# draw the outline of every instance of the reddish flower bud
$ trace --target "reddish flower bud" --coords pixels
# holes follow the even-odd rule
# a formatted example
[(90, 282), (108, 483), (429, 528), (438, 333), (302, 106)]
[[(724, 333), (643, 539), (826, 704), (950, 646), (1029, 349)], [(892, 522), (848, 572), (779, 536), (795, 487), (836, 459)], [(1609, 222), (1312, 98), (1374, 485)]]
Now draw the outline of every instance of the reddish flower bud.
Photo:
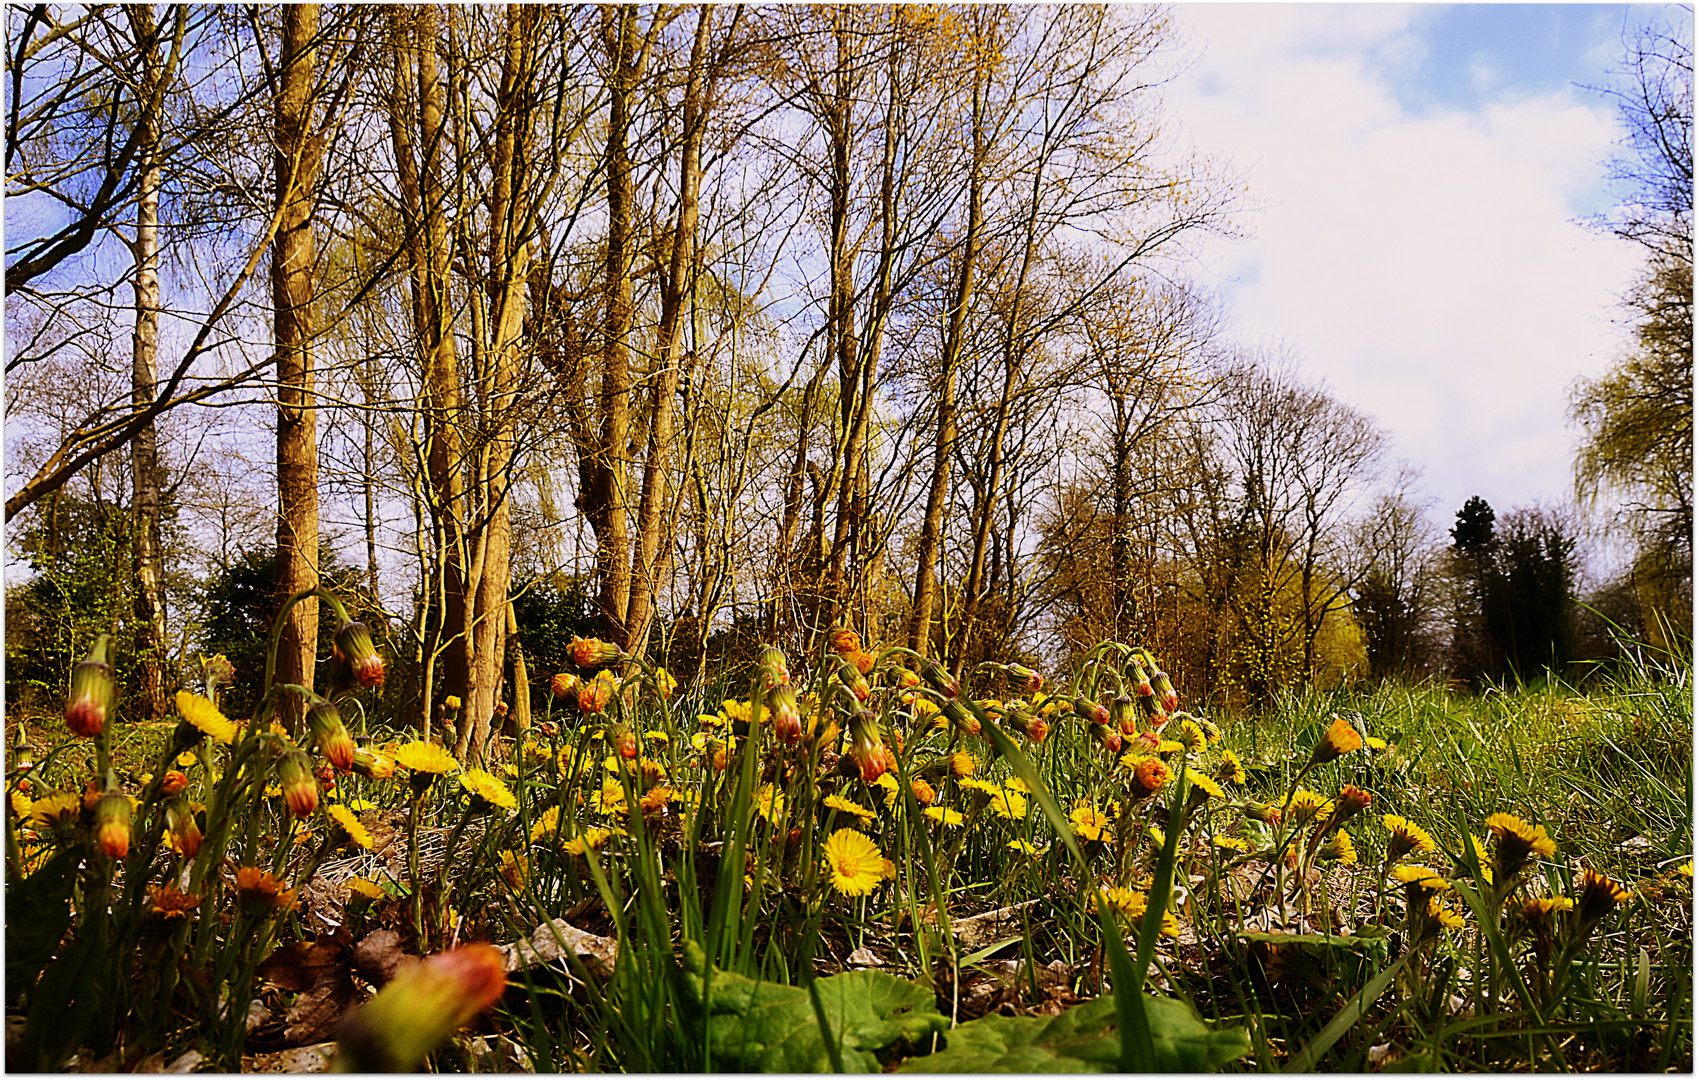
[(1017, 709), (1007, 713), (1004, 718), (1005, 724), (1034, 743), (1041, 743), (1047, 735), (1048, 729), (1047, 721)]
[(1110, 726), (1116, 727), (1125, 736), (1129, 737), (1138, 734), (1136, 719), (1136, 705), (1132, 697), (1121, 695), (1112, 701), (1109, 708), (1110, 714)]
[(831, 648), (840, 655), (846, 656), (861, 651), (862, 645), (860, 637), (854, 630), (846, 628), (837, 628), (832, 631), (829, 637), (829, 643)]
[(1155, 698), (1164, 713), (1172, 714), (1178, 707), (1180, 699), (1167, 674), (1158, 670), (1151, 675), (1151, 683)]
[(117, 692), (113, 668), (109, 662), (109, 635), (99, 635), (87, 657), (73, 668), (70, 691), (64, 714), (67, 727), (75, 734), (89, 738), (99, 735), (115, 703)]
[(1093, 722), (1088, 725), (1088, 734), (1095, 740), (1111, 755), (1120, 753), (1122, 745), (1122, 737), (1118, 731), (1114, 731), (1103, 725)]
[(621, 651), (616, 645), (593, 638), (587, 639), (575, 637), (570, 648), (570, 653), (574, 663), (581, 668), (593, 668), (616, 661), (622, 656)]
[(958, 697), (960, 689), (958, 680), (936, 661), (928, 659), (921, 662), (920, 674), (927, 684), (946, 698)]
[(877, 660), (871, 653), (864, 651), (856, 651), (843, 657), (863, 676), (870, 675)]
[(365, 748), (356, 748), (349, 768), (357, 774), (368, 779), (388, 779), (394, 775), (394, 763), (383, 757)]
[(627, 726), (623, 724), (618, 724), (609, 728), (606, 733), (606, 740), (618, 756), (624, 759), (633, 760), (637, 759), (639, 752), (638, 740), (634, 732)]
[(333, 656), (347, 666), (355, 682), (361, 687), (370, 688), (381, 686), (384, 681), (384, 664), (376, 650), (368, 627), (362, 622), (350, 621), (340, 625), (333, 638)]
[(615, 682), (608, 672), (603, 671), (594, 679), (580, 686), (577, 697), (578, 707), (584, 713), (599, 713), (604, 710), (612, 698)]
[(767, 690), (766, 707), (770, 715), (775, 737), (782, 743), (791, 746), (801, 740), (803, 727), (794, 688), (789, 685), (780, 685)]
[(170, 769), (163, 775), (161, 783), (161, 793), (168, 797), (177, 795), (188, 785), (189, 779), (185, 773), (176, 769)]
[(203, 837), (192, 808), (185, 799), (175, 798), (166, 805), (166, 817), (172, 848), (183, 857), (191, 859), (198, 853)]
[(859, 702), (864, 704), (870, 699), (871, 688), (859, 670), (852, 664), (845, 660), (839, 660), (836, 673), (840, 681), (849, 688)]
[(306, 721), (319, 749), (336, 769), (347, 770), (351, 768), (356, 748), (335, 704), (320, 698), (307, 712)]
[(481, 942), (431, 956), (403, 970), (371, 1000), (346, 1018), (339, 1033), (336, 1067), (339, 1071), (382, 1073), (413, 1071), (432, 1050), (499, 1000), (508, 983), (502, 952)]
[(788, 684), (791, 680), (783, 652), (771, 645), (763, 645), (758, 655), (757, 665), (762, 681), (762, 689), (767, 690), (775, 686)]
[(1109, 710), (1101, 704), (1082, 697), (1075, 697), (1072, 703), (1075, 714), (1089, 723), (1105, 727), (1112, 726), (1112, 719)]
[(575, 695), (581, 684), (581, 680), (574, 674), (566, 672), (560, 672), (553, 676), (550, 687), (552, 695), (557, 699), (564, 699)]
[(290, 811), (296, 818), (306, 819), (317, 807), (319, 800), (319, 790), (312, 773), (310, 761), (305, 754), (297, 750), (292, 750), (285, 753), (277, 765), (278, 782)]
[(1044, 683), (1043, 676), (1029, 668), (1019, 664), (1008, 664), (1004, 670), (1010, 678), (1015, 689), (1029, 695), (1040, 691)]
[(978, 718), (957, 699), (951, 699), (942, 706), (941, 712), (950, 722), (956, 730), (966, 735), (979, 735), (982, 729)]
[(131, 807), (129, 799), (121, 793), (110, 792), (101, 796), (96, 803), (94, 813), (96, 842), (104, 854), (113, 859), (122, 859), (127, 857), (131, 834)]

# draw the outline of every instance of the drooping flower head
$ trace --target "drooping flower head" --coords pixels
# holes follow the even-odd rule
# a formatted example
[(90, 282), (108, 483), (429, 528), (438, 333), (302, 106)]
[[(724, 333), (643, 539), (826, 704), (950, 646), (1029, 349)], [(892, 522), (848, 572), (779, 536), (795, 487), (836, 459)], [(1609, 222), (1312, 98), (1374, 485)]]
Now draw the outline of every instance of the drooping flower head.
[(335, 703), (320, 698), (307, 710), (306, 721), (318, 748), (335, 769), (346, 771), (352, 767), (356, 747)]
[(1108, 706), (1109, 721), (1103, 726), (1119, 731), (1123, 737), (1131, 737), (1138, 734), (1136, 705), (1133, 698), (1123, 694), (1113, 699)]
[(226, 745), (233, 743), (238, 735), (238, 728), (210, 700), (186, 691), (178, 691), (174, 697), (179, 716), (200, 732)]
[(338, 1067), (357, 1072), (408, 1072), (414, 1070), (433, 1049), (500, 999), (508, 982), (503, 954), (492, 946), (478, 942), (431, 956), (401, 971), (378, 995), (347, 1017), (340, 1030)]
[(862, 650), (862, 643), (858, 634), (852, 629), (840, 627), (833, 630), (828, 637), (830, 646), (837, 654), (845, 656)]
[(836, 678), (849, 689), (859, 703), (864, 704), (871, 698), (871, 687), (856, 666), (845, 659), (839, 658), (836, 662)]
[(617, 645), (594, 638), (574, 637), (569, 649), (572, 660), (580, 668), (588, 669), (611, 663), (620, 659), (622, 654)]
[(319, 801), (319, 790), (308, 757), (300, 750), (292, 750), (285, 753), (276, 766), (278, 782), (290, 811), (296, 818), (304, 819), (317, 809)]
[(943, 704), (942, 713), (954, 729), (964, 735), (975, 736), (981, 733), (982, 727), (977, 717), (958, 699), (950, 699)]
[(194, 858), (199, 852), (203, 837), (192, 807), (186, 798), (174, 797), (167, 802), (165, 807), (167, 827), (166, 839), (172, 850), (185, 858)]
[(581, 681), (576, 674), (562, 671), (555, 674), (552, 678), (550, 684), (550, 690), (553, 697), (559, 701), (574, 696), (581, 685)]
[(577, 704), (581, 712), (588, 714), (598, 714), (604, 710), (610, 702), (617, 685), (617, 680), (610, 670), (603, 670), (597, 674), (595, 678), (581, 684), (577, 694)]
[(384, 666), (381, 657), (375, 648), (369, 629), (365, 623), (357, 621), (349, 621), (342, 624), (336, 631), (333, 638), (333, 658), (346, 666), (356, 684), (363, 688), (376, 688), (384, 683)]
[(118, 792), (108, 792), (100, 797), (95, 806), (94, 817), (96, 842), (103, 854), (112, 859), (122, 859), (127, 856), (131, 837), (131, 804), (128, 797)]
[(757, 671), (761, 680), (761, 689), (766, 690), (775, 686), (789, 684), (790, 678), (786, 659), (782, 651), (771, 645), (763, 645), (757, 656)]
[(110, 636), (103, 634), (97, 637), (87, 657), (73, 668), (69, 695), (64, 713), (65, 723), (74, 734), (91, 739), (100, 734), (116, 701), (117, 691), (114, 673), (109, 656)]
[(1506, 813), (1495, 813), (1486, 819), (1486, 826), (1496, 845), (1493, 867), (1495, 879), (1506, 883), (1522, 870), (1531, 856), (1536, 855), (1542, 858), (1549, 858), (1555, 854), (1557, 844), (1548, 835), (1544, 826), (1530, 826), (1517, 817)]
[(235, 883), (239, 902), (250, 909), (262, 913), (290, 910), (296, 906), (296, 891), (286, 888), (282, 880), (268, 872), (252, 866), (242, 866), (237, 869)]
[(1424, 829), (1405, 818), (1394, 814), (1385, 814), (1381, 820), (1390, 833), (1387, 845), (1387, 861), (1394, 862), (1412, 852), (1425, 854), (1435, 852), (1438, 846)]
[(334, 802), (327, 807), (327, 814), (341, 831), (347, 835), (349, 841), (363, 849), (370, 850), (374, 839), (369, 831), (346, 805)]
[(947, 699), (958, 697), (960, 690), (959, 681), (934, 659), (926, 659), (921, 662), (920, 673), (925, 682), (935, 691)]
[(1310, 760), (1310, 764), (1322, 764), (1330, 762), (1345, 754), (1361, 749), (1364, 744), (1362, 736), (1345, 716), (1335, 716), (1328, 728), (1314, 748)]
[(766, 694), (766, 707), (769, 712), (775, 739), (786, 745), (794, 745), (802, 739), (803, 725), (794, 688), (786, 683), (770, 688)]
[(459, 777), (460, 786), (471, 795), (474, 808), (484, 809), (495, 808), (512, 811), (518, 807), (516, 796), (501, 780), (483, 769), (474, 768), (462, 771)]
[(1121, 764), (1131, 770), (1129, 789), (1134, 800), (1141, 800), (1157, 794), (1170, 780), (1173, 773), (1167, 764), (1156, 757), (1147, 755), (1129, 754), (1120, 758)]
[(357, 748), (350, 763), (351, 771), (368, 779), (387, 779), (393, 776), (395, 764), (386, 758), (366, 748)]
[(1582, 933), (1589, 932), (1590, 928), (1609, 914), (1630, 895), (1621, 884), (1587, 867), (1583, 873), (1579, 894), (1575, 904)]
[(1352, 838), (1345, 832), (1341, 830), (1332, 834), (1317, 850), (1318, 855), (1322, 860), (1335, 861), (1343, 865), (1355, 865), (1358, 861), (1358, 854)]
[(148, 886), (147, 891), (150, 909), (152, 913), (166, 920), (185, 918), (201, 902), (201, 897), (190, 895), (170, 885), (153, 884)]

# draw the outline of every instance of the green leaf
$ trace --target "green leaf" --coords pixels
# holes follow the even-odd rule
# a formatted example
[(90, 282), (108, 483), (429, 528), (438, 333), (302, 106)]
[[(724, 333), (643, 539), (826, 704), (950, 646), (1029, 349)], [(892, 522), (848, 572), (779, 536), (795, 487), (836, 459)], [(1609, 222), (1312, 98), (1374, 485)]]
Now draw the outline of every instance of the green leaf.
[[(715, 1071), (812, 1073), (830, 1071), (833, 1064), (808, 990), (779, 983), (757, 981), (715, 969), (709, 982), (708, 1038)], [(904, 1040), (914, 1042), (947, 1028), (947, 1019), (936, 1011), (933, 991), (883, 972), (851, 971), (814, 981), (821, 1014), (838, 1046), (845, 1072), (877, 1072), (881, 1066), (874, 1053)], [(686, 947), (685, 963), (690, 972), (689, 985), (700, 1007), (703, 967), (700, 953)]]
[[(1055, 1017), (1008, 1017), (992, 1014), (967, 1022), (948, 1032), (944, 1049), (932, 1055), (908, 1059), (897, 1072), (1072, 1073), (1117, 1071), (1121, 1050), (1114, 996), (1108, 995), (1075, 1007)], [(1209, 1027), (1182, 1001), (1142, 995), (1154, 1056), (1154, 1072), (1210, 1071), (1249, 1053), (1249, 1039), (1242, 1029), (1216, 1030)]]
[(69, 925), (71, 914), (69, 901), (82, 855), (80, 849), (68, 849), (59, 853), (32, 874), (7, 890), (5, 941), (5, 976), (8, 1002), (14, 1005), (23, 991), (33, 984), (52, 956)]

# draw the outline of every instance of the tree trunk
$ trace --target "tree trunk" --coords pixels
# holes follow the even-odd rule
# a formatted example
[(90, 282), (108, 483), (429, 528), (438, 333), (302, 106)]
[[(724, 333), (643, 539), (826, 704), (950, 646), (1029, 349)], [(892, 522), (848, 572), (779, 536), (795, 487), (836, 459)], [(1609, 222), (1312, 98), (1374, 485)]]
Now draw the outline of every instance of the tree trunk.
[[(138, 662), (138, 696), (143, 721), (163, 722), (168, 714), (164, 672), (165, 618), (160, 527), (161, 474), (158, 458), (155, 426), (151, 421), (139, 428), (131, 445), (133, 509), (134, 649)], [(138, 161), (139, 188), (134, 249), (135, 271), (134, 283), (135, 321), (133, 336), (132, 402), (139, 411), (152, 402), (157, 388), (157, 355), (160, 294), (158, 271), (158, 204), (163, 171), (158, 156), (160, 112), (149, 109), (140, 118)], [(139, 4), (128, 7), (142, 64), (142, 97), (153, 100), (161, 77), (157, 29), (151, 6)]]
[[(276, 200), (282, 211), (273, 249), (272, 280), (278, 390), (276, 435), (279, 514), (277, 533), (277, 602), (318, 584), (319, 519), (317, 493), (316, 412), (314, 404), (312, 277), (315, 252), (311, 221), (319, 152), (310, 132), (318, 5), (304, 4), (284, 7), (278, 89), (275, 101), (275, 162)], [(312, 597), (290, 609), (279, 642), (275, 681), (312, 687), (318, 631), (318, 601)], [(294, 733), (304, 712), (298, 699), (288, 694), (279, 712), (286, 727)]]

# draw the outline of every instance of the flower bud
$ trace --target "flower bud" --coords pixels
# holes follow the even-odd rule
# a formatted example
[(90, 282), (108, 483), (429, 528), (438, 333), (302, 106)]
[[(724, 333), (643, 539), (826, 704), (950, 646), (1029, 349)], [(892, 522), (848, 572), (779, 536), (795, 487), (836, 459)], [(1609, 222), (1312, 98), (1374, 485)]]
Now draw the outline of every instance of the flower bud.
[(161, 793), (168, 797), (177, 795), (188, 785), (189, 779), (185, 773), (176, 769), (168, 769), (161, 779)]
[(388, 779), (394, 775), (394, 763), (366, 748), (356, 748), (349, 767), (356, 774), (368, 779)]
[(836, 673), (839, 679), (854, 695), (858, 702), (864, 704), (869, 700), (871, 693), (871, 688), (859, 670), (852, 664), (845, 660), (839, 660)]
[(626, 725), (622, 723), (610, 726), (606, 732), (606, 741), (620, 758), (628, 760), (635, 760), (639, 753), (638, 741), (634, 732)]
[(594, 679), (582, 684), (578, 691), (577, 700), (580, 711), (593, 714), (602, 712), (611, 700), (615, 684), (615, 681), (609, 672), (603, 671)]
[(979, 735), (982, 729), (979, 720), (957, 699), (952, 699), (945, 702), (940, 710), (956, 730), (965, 735)]
[(297, 818), (305, 819), (317, 808), (319, 800), (319, 790), (312, 773), (310, 759), (299, 750), (290, 750), (283, 755), (277, 766), (278, 782), (291, 813)]
[(858, 634), (852, 629), (839, 627), (833, 630), (829, 636), (830, 647), (841, 656), (846, 656), (861, 651), (862, 643)]
[(66, 725), (75, 734), (89, 739), (99, 735), (115, 703), (117, 692), (113, 668), (109, 662), (110, 636), (102, 634), (97, 638), (87, 657), (73, 668), (69, 695), (64, 714)]
[(1145, 757), (1136, 763), (1133, 770), (1130, 786), (1135, 799), (1146, 798), (1159, 792), (1171, 779), (1171, 769), (1157, 757)]
[(554, 675), (551, 681), (550, 687), (553, 697), (557, 699), (564, 699), (575, 695), (581, 685), (581, 681), (576, 675), (566, 672), (559, 672)]
[(333, 638), (333, 656), (347, 666), (355, 682), (363, 688), (374, 688), (382, 685), (384, 681), (384, 664), (374, 646), (369, 629), (363, 622), (350, 621), (340, 625)]
[(616, 661), (622, 656), (621, 651), (616, 645), (593, 638), (587, 639), (575, 637), (570, 647), (570, 654), (574, 663), (581, 668), (593, 668)]
[(1090, 722), (1088, 726), (1088, 735), (1100, 744), (1111, 755), (1120, 754), (1123, 740), (1120, 733), (1096, 722)]
[(936, 691), (946, 698), (958, 697), (960, 689), (958, 680), (934, 659), (922, 660), (920, 672), (923, 679)]
[(874, 714), (858, 709), (850, 718), (850, 747), (846, 757), (852, 758), (864, 782), (873, 783), (891, 767), (888, 752), (879, 735)]
[(773, 687), (766, 693), (766, 707), (771, 717), (774, 735), (782, 744), (793, 745), (801, 739), (803, 728), (794, 688), (787, 684)]
[(1016, 663), (1006, 665), (1004, 670), (1016, 690), (1028, 695), (1039, 692), (1044, 684), (1044, 680), (1042, 675), (1022, 665)]
[(122, 859), (127, 856), (131, 835), (131, 806), (128, 797), (118, 792), (108, 792), (100, 797), (95, 805), (94, 816), (95, 839), (102, 852), (111, 859)]
[(1155, 691), (1151, 683), (1148, 673), (1138, 659), (1134, 658), (1128, 661), (1125, 671), (1128, 680), (1132, 685), (1132, 693), (1138, 697), (1153, 697)]
[(338, 1071), (378, 1073), (414, 1071), (430, 1052), (496, 1002), (506, 989), (507, 979), (502, 953), (491, 945), (477, 943), (430, 956), (399, 972), (373, 999), (350, 1014), (340, 1028), (335, 1066)]
[(1132, 697), (1123, 694), (1115, 698), (1109, 706), (1110, 726), (1117, 728), (1125, 736), (1132, 736), (1138, 733), (1136, 721), (1136, 705)]
[(219, 689), (233, 684), (236, 676), (235, 666), (223, 653), (202, 660), (203, 680), (208, 698), (216, 701), (215, 695)]
[(1072, 704), (1075, 714), (1090, 724), (1106, 727), (1112, 726), (1112, 718), (1108, 709), (1102, 705), (1081, 696), (1074, 698)]
[(1042, 743), (1048, 733), (1048, 726), (1045, 720), (1018, 709), (1007, 711), (1004, 717), (1005, 724), (1035, 744)]
[(863, 676), (870, 675), (876, 662), (876, 658), (870, 653), (863, 650), (847, 654), (844, 658)]
[(319, 749), (337, 770), (347, 770), (351, 768), (356, 748), (335, 704), (319, 698), (309, 709), (306, 716), (306, 721)]
[(762, 681), (762, 689), (766, 690), (778, 685), (788, 684), (791, 680), (783, 652), (771, 645), (763, 645), (757, 657), (757, 668)]
[(203, 837), (192, 808), (186, 799), (174, 798), (166, 804), (165, 810), (171, 848), (185, 858), (192, 859), (198, 854)]
[(1165, 713), (1171, 714), (1177, 709), (1180, 699), (1169, 678), (1165, 672), (1157, 670), (1150, 677), (1154, 697)]

